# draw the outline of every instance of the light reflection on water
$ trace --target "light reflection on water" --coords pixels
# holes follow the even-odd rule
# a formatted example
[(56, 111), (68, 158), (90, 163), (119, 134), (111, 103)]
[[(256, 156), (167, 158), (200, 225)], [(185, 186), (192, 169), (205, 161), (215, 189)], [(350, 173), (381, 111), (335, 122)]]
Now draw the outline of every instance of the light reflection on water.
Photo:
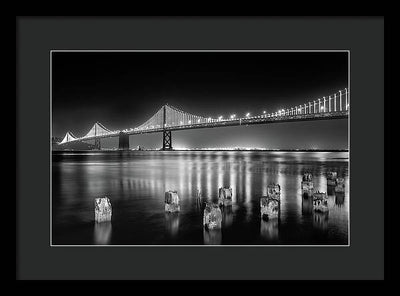
[[(214, 152), (210, 151), (198, 152), (133, 152), (81, 153), (54, 153), (53, 158), (53, 244), (125, 244), (129, 245), (142, 244), (228, 244), (233, 245), (264, 244), (348, 244), (349, 181), (347, 152), (247, 152), (234, 151)], [(223, 211), (222, 230), (211, 233), (203, 231), (202, 216), (205, 201), (218, 194), (218, 188), (222, 186), (230, 186), (233, 190), (233, 205)], [(273, 182), (281, 185), (281, 204), (279, 221), (270, 221), (265, 223), (260, 219), (259, 198), (266, 193), (266, 186)], [(329, 215), (323, 216), (313, 213), (311, 199), (305, 200), (301, 194), (301, 180), (303, 172), (311, 172), (314, 177), (314, 186), (317, 190), (328, 193)], [(106, 195), (110, 198), (113, 208), (112, 223), (101, 225), (93, 222), (93, 198)], [(174, 215), (164, 214), (164, 192), (168, 190), (177, 190), (181, 200), (181, 213)], [(345, 193), (335, 193), (333, 189), (327, 187), (326, 174), (330, 170), (337, 171), (339, 177), (345, 178)], [(202, 198), (197, 199), (197, 190), (202, 191)]]
[(261, 219), (260, 234), (262, 238), (268, 241), (275, 241), (279, 239), (279, 221), (278, 219), (274, 219), (267, 221), (265, 221)]
[(110, 243), (111, 236), (112, 230), (112, 226), (110, 221), (107, 222), (97, 223), (94, 224), (94, 240), (95, 244), (100, 245), (105, 245)]

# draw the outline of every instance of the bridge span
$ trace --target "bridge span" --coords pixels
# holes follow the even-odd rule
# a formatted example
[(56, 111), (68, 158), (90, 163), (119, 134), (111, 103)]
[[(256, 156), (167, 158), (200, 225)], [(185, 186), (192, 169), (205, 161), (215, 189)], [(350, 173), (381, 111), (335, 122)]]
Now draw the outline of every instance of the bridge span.
[(57, 145), (63, 145), (74, 142), (94, 140), (96, 149), (101, 149), (101, 138), (119, 137), (119, 149), (124, 150), (129, 150), (129, 136), (132, 135), (163, 132), (163, 143), (162, 150), (172, 150), (172, 131), (206, 128), (216, 128), (234, 126), (243, 126), (259, 124), (267, 124), (285, 122), (314, 121), (319, 120), (328, 120), (348, 118), (349, 112), (349, 92), (346, 88), (328, 96), (317, 99), (294, 107), (281, 109), (271, 113), (264, 111), (261, 114), (253, 116), (248, 113), (243, 117), (237, 117), (235, 113), (226, 118), (221, 116), (217, 118), (205, 117), (188, 113), (168, 104), (163, 106), (151, 117), (145, 122), (138, 127), (112, 131), (99, 122), (96, 122), (85, 136), (77, 137), (68, 131), (61, 142)]

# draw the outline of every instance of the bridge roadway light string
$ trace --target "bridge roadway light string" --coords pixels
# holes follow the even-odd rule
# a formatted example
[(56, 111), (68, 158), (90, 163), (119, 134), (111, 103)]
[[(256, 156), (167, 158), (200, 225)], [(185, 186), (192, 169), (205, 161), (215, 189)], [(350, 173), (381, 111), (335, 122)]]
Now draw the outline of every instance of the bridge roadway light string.
[[(310, 101), (308, 103), (294, 107), (281, 109), (276, 112), (268, 113), (264, 110), (263, 115), (255, 116), (250, 116), (250, 111), (246, 115), (245, 119), (262, 118), (267, 118), (290, 115), (311, 114), (333, 112), (341, 111), (339, 112), (347, 111), (349, 107), (349, 92), (346, 88), (328, 96), (328, 99), (323, 96), (323, 105), (320, 97), (318, 100), (318, 112), (316, 105), (316, 100)], [(171, 106), (165, 105), (158, 110), (155, 114), (144, 123), (136, 128), (125, 129), (122, 131), (126, 132), (134, 130), (146, 130), (164, 127), (164, 108), (166, 108), (166, 119), (165, 124), (172, 126), (179, 126), (179, 122), (183, 126), (209, 122), (210, 123), (229, 120), (229, 118), (224, 119), (222, 115), (215, 119), (211, 117), (206, 118), (188, 113)], [(84, 139), (101, 137), (109, 135), (113, 135), (119, 132), (120, 130), (112, 131), (107, 128), (101, 123), (97, 121), (85, 136), (77, 138), (71, 132), (67, 132), (61, 143), (69, 142)], [(236, 115), (231, 115), (230, 119), (234, 119)], [(325, 105), (328, 101), (328, 106)], [(241, 124), (241, 117), (239, 121)]]

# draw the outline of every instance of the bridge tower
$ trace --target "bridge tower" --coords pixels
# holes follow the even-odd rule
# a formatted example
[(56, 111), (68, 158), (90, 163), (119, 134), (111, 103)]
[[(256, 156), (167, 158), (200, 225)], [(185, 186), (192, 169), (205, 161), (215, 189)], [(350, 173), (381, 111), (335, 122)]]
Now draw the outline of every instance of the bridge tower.
[(101, 145), (100, 138), (95, 138), (95, 144), (94, 145), (96, 150), (101, 150)]
[(164, 105), (163, 108), (163, 145), (162, 150), (164, 151), (169, 150), (173, 150), (172, 145), (172, 134), (170, 130), (166, 130), (166, 105)]
[(119, 135), (119, 150), (129, 150), (130, 145), (129, 144), (129, 135), (123, 132), (120, 132)]

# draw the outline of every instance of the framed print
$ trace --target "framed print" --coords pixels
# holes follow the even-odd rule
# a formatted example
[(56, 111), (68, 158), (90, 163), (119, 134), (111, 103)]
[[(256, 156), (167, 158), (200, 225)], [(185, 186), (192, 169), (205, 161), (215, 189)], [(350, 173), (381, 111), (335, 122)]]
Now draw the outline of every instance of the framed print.
[(294, 18), (144, 17), (49, 18), (21, 17), (17, 19), (18, 181), (17, 211), (18, 227), (18, 279), (127, 280), (269, 280), (384, 279), (384, 222), (383, 171), (384, 59), (383, 18)]

